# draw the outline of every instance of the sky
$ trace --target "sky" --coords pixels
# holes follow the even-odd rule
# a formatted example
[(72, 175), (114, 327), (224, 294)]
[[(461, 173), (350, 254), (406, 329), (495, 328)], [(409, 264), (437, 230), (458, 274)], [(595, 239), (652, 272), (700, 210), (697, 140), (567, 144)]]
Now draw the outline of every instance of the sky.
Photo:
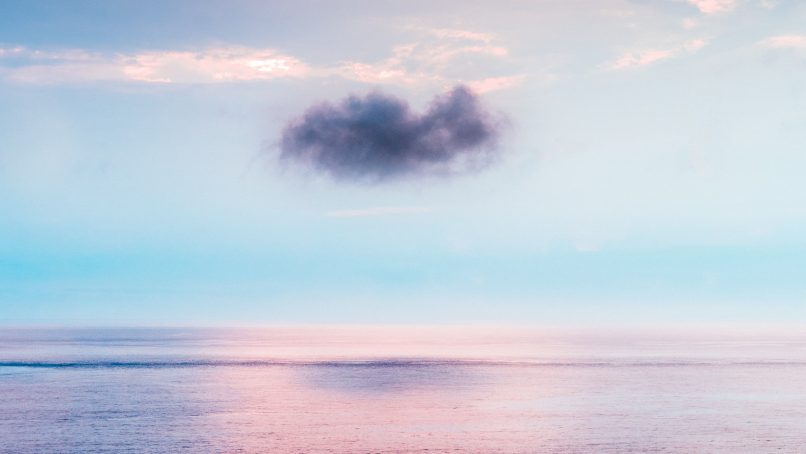
[[(4, 1), (0, 5), (0, 325), (163, 325), (301, 323), (524, 323), (548, 325), (631, 325), (792, 322), (806, 319), (806, 152), (806, 3), (786, 0), (368, 1)], [(378, 138), (364, 137), (366, 123), (350, 121), (359, 109), (372, 130), (397, 138), (383, 156)], [(486, 132), (474, 141), (456, 141), (469, 121)], [(470, 149), (485, 151), (480, 166), (457, 166)], [(465, 96), (460, 118), (449, 114), (456, 93)], [(417, 161), (441, 152), (445, 161)], [(312, 146), (310, 131), (323, 132)]]

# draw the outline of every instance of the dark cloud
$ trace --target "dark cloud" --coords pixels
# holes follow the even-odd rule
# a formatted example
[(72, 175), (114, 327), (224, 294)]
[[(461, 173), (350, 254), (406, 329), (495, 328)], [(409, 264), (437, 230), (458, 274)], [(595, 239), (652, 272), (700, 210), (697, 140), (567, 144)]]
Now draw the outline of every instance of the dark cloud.
[(481, 105), (477, 96), (464, 86), (459, 86), (434, 99), (423, 114), (414, 112), (404, 100), (378, 92), (371, 93), (363, 97), (351, 96), (336, 104), (320, 103), (309, 108), (302, 117), (289, 122), (283, 131), (281, 145), (281, 159), (294, 162), (330, 175), (338, 180), (365, 181), (385, 181), (397, 178), (436, 174), (452, 175), (484, 168), (497, 157), (496, 145), (501, 129), (500, 119)]

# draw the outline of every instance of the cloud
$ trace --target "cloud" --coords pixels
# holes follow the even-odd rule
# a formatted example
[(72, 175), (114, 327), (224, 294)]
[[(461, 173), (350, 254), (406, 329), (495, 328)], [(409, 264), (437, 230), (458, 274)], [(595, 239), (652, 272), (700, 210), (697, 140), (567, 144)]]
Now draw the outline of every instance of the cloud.
[(496, 145), (501, 129), (501, 118), (482, 107), (476, 95), (465, 86), (457, 86), (449, 92), (435, 98), (423, 114), (415, 113), (404, 100), (379, 92), (373, 92), (363, 97), (351, 96), (336, 104), (322, 103), (312, 106), (300, 117), (288, 123), (283, 131), (280, 147), (280, 159), (329, 175), (337, 180), (375, 182), (433, 174), (455, 174), (483, 168), (496, 158)]
[(211, 49), (204, 52), (150, 52), (134, 55), (123, 61), (123, 72), (132, 79), (148, 82), (170, 82), (174, 81), (208, 83), (215, 82), (261, 80), (305, 75), (309, 69), (299, 60), (270, 49), (225, 48), (221, 49)]
[(389, 56), (377, 61), (346, 60), (315, 66), (308, 65), (300, 58), (269, 48), (254, 48), (242, 46), (221, 46), (195, 50), (146, 50), (124, 53), (103, 53), (80, 49), (42, 50), (23, 47), (0, 47), (0, 79), (17, 83), (40, 84), (65, 84), (111, 82), (150, 84), (205, 84), (271, 80), (285, 78), (322, 78), (337, 77), (370, 84), (419, 85), (445, 86), (468, 79), (469, 74), (475, 79), (495, 75), (507, 77), (502, 65), (508, 63), (509, 49), (495, 42), (497, 38), (492, 34), (460, 29), (408, 27), (408, 32), (415, 34), (411, 42), (394, 46)]
[(674, 51), (666, 49), (666, 50), (653, 49), (643, 51), (626, 53), (621, 56), (609, 67), (616, 70), (649, 65), (657, 61), (670, 58), (674, 55)]
[(310, 69), (298, 59), (271, 49), (255, 49), (243, 47), (231, 47), (213, 48), (202, 51), (147, 51), (129, 54), (108, 54), (94, 53), (82, 50), (43, 51), (18, 47), (0, 50), (0, 75), (14, 82), (51, 84), (114, 81), (169, 84), (174, 83), (210, 83), (272, 79), (284, 77), (298, 77), (308, 74)]
[(480, 92), (515, 86), (524, 76), (508, 72), (509, 49), (498, 43), (495, 35), (469, 30), (442, 28), (428, 28), (412, 26), (405, 29), (414, 35), (411, 42), (394, 46), (387, 57), (376, 61), (350, 60), (337, 61), (315, 66), (305, 63), (303, 59), (271, 48), (255, 48), (243, 46), (221, 46), (192, 50), (161, 49), (121, 53), (104, 53), (81, 49), (42, 50), (23, 47), (0, 47), (0, 80), (29, 84), (88, 84), (106, 82), (146, 84), (207, 84), (273, 80), (287, 78), (329, 78), (336, 77), (368, 84), (393, 85), (447, 86), (471, 79), (468, 83)]
[(494, 77), (471, 81), (466, 84), (470, 89), (479, 94), (511, 88), (520, 85), (525, 79), (525, 75), (517, 75), (515, 76), (510, 76)]
[(694, 39), (686, 42), (679, 46), (673, 48), (659, 49), (653, 49), (629, 52), (623, 54), (614, 61), (604, 66), (612, 70), (620, 70), (646, 66), (659, 61), (681, 56), (682, 55), (695, 53), (707, 45), (707, 41), (703, 39)]
[(344, 218), (361, 217), (371, 217), (391, 215), (417, 215), (431, 213), (433, 209), (426, 207), (408, 207), (389, 206), (385, 207), (375, 207), (360, 209), (340, 210), (330, 211), (325, 213), (326, 217)]
[(458, 29), (431, 29), (419, 27), (408, 27), (408, 30), (420, 34), (419, 39), (415, 42), (394, 46), (391, 56), (380, 61), (371, 63), (354, 61), (344, 61), (336, 71), (340, 76), (366, 83), (383, 83), (412, 84), (428, 82), (443, 83), (447, 80), (445, 75), (456, 70), (458, 64), (467, 65), (479, 59), (483, 64), (481, 70), (488, 70), (492, 62), (499, 63), (509, 55), (509, 49), (493, 43), (495, 36), (490, 34)]
[(15, 55), (25, 52), (25, 48), (18, 46), (11, 48), (4, 48), (0, 47), (0, 57)]
[(688, 0), (688, 3), (698, 8), (701, 13), (708, 15), (723, 13), (732, 11), (736, 6), (738, 0)]
[(367, 83), (397, 83), (410, 84), (414, 83), (443, 80), (443, 75), (454, 60), (460, 57), (471, 55), (501, 58), (508, 55), (508, 48), (487, 44), (458, 45), (450, 44), (442, 44), (436, 45), (418, 43), (395, 46), (390, 57), (376, 63), (369, 63), (349, 61), (343, 63), (337, 72), (345, 78), (356, 80)]
[(491, 34), (460, 29), (452, 29), (439, 28), (435, 29), (428, 29), (427, 32), (440, 38), (456, 38), (472, 41), (489, 42), (493, 41), (495, 37)]
[(768, 38), (761, 42), (760, 44), (765, 47), (777, 49), (806, 49), (806, 35), (780, 35)]

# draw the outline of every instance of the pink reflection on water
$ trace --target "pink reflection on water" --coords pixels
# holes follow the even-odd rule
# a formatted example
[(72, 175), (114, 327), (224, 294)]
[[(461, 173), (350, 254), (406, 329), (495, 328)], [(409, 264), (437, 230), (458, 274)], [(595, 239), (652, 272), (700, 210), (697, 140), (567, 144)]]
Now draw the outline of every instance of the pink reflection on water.
[(618, 367), (441, 365), (386, 366), (284, 366), (277, 368), (222, 368), (206, 386), (205, 396), (227, 404), (202, 424), (223, 438), (222, 445), (256, 452), (646, 452), (666, 449), (672, 452), (765, 452), (776, 449), (795, 452), (797, 444), (806, 442), (802, 422), (806, 416), (806, 384), (795, 379), (805, 371), (802, 366), (779, 369), (754, 366)]
[(799, 452), (806, 443), (806, 341), (800, 333), (692, 332), (579, 332), (492, 327), (371, 327), (279, 327), (219, 330), (130, 330), (33, 333), (0, 333), (0, 361), (45, 361), (39, 366), (0, 366), (0, 389), (5, 400), (0, 412), (0, 435), (8, 452), (115, 452), (125, 445), (146, 452), (480, 452)]
[(349, 366), (286, 366), (269, 371), (223, 369), (217, 377), (215, 395), (223, 391), (232, 399), (236, 409), (216, 417), (219, 423), (230, 429), (228, 438), (247, 451), (312, 452), (409, 452), (428, 449), (438, 452), (454, 450), (466, 452), (514, 452), (542, 436), (539, 432), (530, 432), (522, 425), (525, 421), (509, 416), (503, 410), (509, 400), (518, 397), (510, 394), (515, 389), (498, 387), (491, 372), (480, 366), (384, 366), (353, 365)]
[[(668, 450), (675, 452), (756, 452), (775, 449), (792, 449), (806, 439), (800, 423), (806, 416), (806, 383), (795, 379), (804, 372), (804, 363), (764, 364), (755, 361), (778, 358), (803, 359), (803, 349), (782, 351), (787, 341), (704, 336), (682, 339), (668, 336), (620, 337), (593, 335), (572, 340), (551, 334), (493, 328), (478, 331), (464, 328), (437, 329), (371, 328), (310, 331), (306, 328), (271, 335), (278, 337), (237, 351), (241, 357), (284, 357), (323, 361), (315, 364), (291, 364), (268, 368), (219, 368), (210, 382), (209, 396), (225, 396), (231, 410), (213, 417), (229, 442), (250, 452), (614, 452)], [(428, 359), (413, 362), (406, 358)]]

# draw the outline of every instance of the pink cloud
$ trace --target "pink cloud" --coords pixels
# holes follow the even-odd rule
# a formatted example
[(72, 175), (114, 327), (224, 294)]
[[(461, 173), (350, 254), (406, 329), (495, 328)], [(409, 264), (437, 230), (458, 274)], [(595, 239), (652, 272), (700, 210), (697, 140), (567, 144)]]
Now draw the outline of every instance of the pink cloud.
[(696, 7), (704, 14), (710, 15), (732, 11), (736, 6), (738, 0), (688, 0), (688, 3)]
[(525, 75), (512, 76), (494, 77), (471, 81), (466, 83), (466, 84), (470, 89), (479, 94), (511, 88), (520, 85), (525, 79)]
[(416, 44), (394, 46), (391, 56), (377, 63), (368, 63), (353, 61), (344, 62), (335, 72), (345, 78), (367, 83), (396, 83), (409, 84), (426, 79), (433, 78), (422, 71), (412, 70), (411, 62), (419, 58), (415, 52)]
[(340, 73), (346, 77), (352, 79), (367, 83), (402, 82), (412, 82), (414, 78), (401, 68), (387, 62), (376, 65), (357, 62), (346, 62), (341, 68)]
[[(509, 56), (509, 49), (494, 42), (495, 37), (491, 34), (458, 29), (417, 29), (421, 39), (413, 43), (395, 46), (387, 58), (376, 62), (358, 61), (345, 61), (332, 66), (310, 67), (298, 58), (272, 49), (260, 49), (237, 46), (224, 46), (195, 51), (151, 50), (132, 53), (107, 54), (80, 50), (44, 51), (20, 47), (0, 48), (0, 59), (15, 55), (15, 65), (6, 65), (0, 60), (0, 78), (21, 83), (48, 84), (71, 83), (120, 82), (152, 84), (197, 84), (265, 80), (293, 77), (319, 77), (333, 75), (369, 84), (452, 84), (462, 80), (462, 74), (456, 74), (457, 61), (465, 66), (479, 58), (483, 58), (484, 69)], [(478, 92), (500, 89), (517, 84), (522, 76), (506, 76), (475, 80), (472, 84)]]
[(123, 70), (130, 78), (145, 82), (169, 82), (202, 83), (274, 79), (280, 77), (303, 76), (309, 71), (302, 62), (293, 57), (280, 54), (276, 51), (242, 48), (224, 48), (222, 49), (213, 49), (203, 52), (151, 52), (139, 54), (125, 60)]
[(645, 50), (647, 51), (633, 52), (625, 54), (618, 58), (611, 66), (612, 69), (622, 69), (640, 66), (645, 66), (660, 60), (666, 59), (674, 56), (675, 52), (672, 50)]
[(638, 51), (628, 52), (620, 56), (613, 62), (604, 66), (612, 70), (620, 70), (646, 66), (660, 61), (681, 56), (681, 55), (695, 53), (704, 47), (708, 42), (704, 39), (692, 39), (674, 48), (660, 49), (653, 49)]
[(767, 47), (774, 48), (785, 48), (806, 49), (806, 35), (779, 35), (764, 40), (761, 44)]
[(77, 50), (50, 52), (23, 49), (16, 52), (27, 59), (27, 65), (3, 68), (2, 74), (10, 80), (32, 83), (71, 83), (109, 81), (125, 81), (147, 83), (210, 83), (234, 81), (257, 80), (302, 76), (308, 73), (308, 67), (298, 59), (270, 49), (254, 49), (238, 47), (208, 49), (196, 52), (176, 51), (150, 51), (133, 54), (120, 54), (106, 55)]
[(435, 31), (429, 29), (429, 33), (448, 39), (421, 42), (395, 46), (390, 57), (375, 63), (351, 61), (343, 62), (336, 72), (346, 78), (368, 83), (401, 83), (406, 84), (441, 81), (446, 70), (459, 58), (468, 58), (473, 55), (501, 59), (508, 56), (509, 50), (505, 47), (486, 42), (492, 35), (456, 30), (440, 30)]
[(448, 38), (459, 39), (489, 43), (494, 40), (494, 35), (486, 33), (457, 29), (429, 29), (429, 33), (439, 38)]

